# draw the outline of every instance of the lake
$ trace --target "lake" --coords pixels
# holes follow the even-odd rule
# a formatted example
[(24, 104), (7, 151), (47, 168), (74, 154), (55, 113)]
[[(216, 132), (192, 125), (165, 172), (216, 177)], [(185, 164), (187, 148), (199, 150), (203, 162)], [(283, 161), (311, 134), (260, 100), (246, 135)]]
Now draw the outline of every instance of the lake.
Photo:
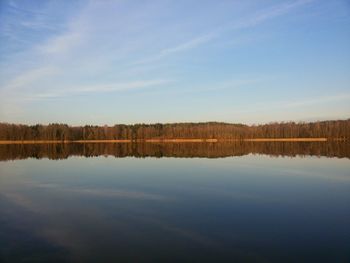
[(74, 144), (0, 145), (0, 262), (350, 262), (350, 148), (348, 143), (341, 142), (277, 143), (216, 143)]

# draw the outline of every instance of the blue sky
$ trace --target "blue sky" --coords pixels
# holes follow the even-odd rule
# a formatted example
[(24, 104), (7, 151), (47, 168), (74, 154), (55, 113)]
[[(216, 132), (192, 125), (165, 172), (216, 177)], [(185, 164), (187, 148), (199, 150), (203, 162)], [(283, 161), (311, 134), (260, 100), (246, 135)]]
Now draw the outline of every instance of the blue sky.
[(350, 118), (350, 1), (304, 0), (270, 1), (188, 1), (117, 1), (9, 1), (1, 0), (0, 8), (0, 121), (29, 124), (59, 122), (73, 125), (94, 124), (215, 121), (249, 123), (261, 123), (275, 121), (301, 121)]

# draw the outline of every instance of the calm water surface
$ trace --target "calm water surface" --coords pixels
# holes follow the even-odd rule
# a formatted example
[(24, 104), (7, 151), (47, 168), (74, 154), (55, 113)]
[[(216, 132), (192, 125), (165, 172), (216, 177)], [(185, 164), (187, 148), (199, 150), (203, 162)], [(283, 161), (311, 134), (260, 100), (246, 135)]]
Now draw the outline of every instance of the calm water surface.
[(0, 183), (0, 262), (204, 262), (350, 262), (350, 163), (348, 146), (337, 146), (336, 150), (326, 145), (309, 144), (289, 146), (282, 143), (263, 146), (223, 146), (217, 145), (159, 146), (131, 146), (95, 145), (74, 147), (70, 146), (0, 146)]

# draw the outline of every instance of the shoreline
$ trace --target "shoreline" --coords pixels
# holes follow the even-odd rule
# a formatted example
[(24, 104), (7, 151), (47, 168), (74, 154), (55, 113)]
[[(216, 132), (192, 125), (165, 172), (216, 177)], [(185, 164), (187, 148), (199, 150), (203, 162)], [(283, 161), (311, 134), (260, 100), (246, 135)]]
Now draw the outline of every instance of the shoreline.
[[(3, 141), (5, 140), (0, 141), (0, 144), (55, 144), (78, 143), (204, 143), (231, 142), (241, 142), (239, 141), (246, 142), (325, 142), (330, 139), (324, 138), (252, 138), (250, 139), (221, 139), (223, 140), (217, 139), (156, 139), (134, 140), (71, 140), (67, 141), (55, 140), (24, 140), (18, 141), (20, 140), (9, 141), (11, 140)], [(342, 139), (335, 138), (330, 140), (342, 141), (346, 141)]]

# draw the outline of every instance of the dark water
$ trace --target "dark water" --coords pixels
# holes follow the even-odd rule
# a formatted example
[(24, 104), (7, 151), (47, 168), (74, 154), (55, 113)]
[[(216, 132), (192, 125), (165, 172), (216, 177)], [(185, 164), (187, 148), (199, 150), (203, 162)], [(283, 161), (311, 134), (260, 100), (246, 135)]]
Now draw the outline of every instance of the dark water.
[(349, 145), (342, 143), (286, 143), (216, 144), (199, 143), (195, 144), (149, 144), (143, 145), (115, 144), (16, 145), (0, 147), (0, 233), (0, 262), (262, 262), (350, 262), (350, 172)]

